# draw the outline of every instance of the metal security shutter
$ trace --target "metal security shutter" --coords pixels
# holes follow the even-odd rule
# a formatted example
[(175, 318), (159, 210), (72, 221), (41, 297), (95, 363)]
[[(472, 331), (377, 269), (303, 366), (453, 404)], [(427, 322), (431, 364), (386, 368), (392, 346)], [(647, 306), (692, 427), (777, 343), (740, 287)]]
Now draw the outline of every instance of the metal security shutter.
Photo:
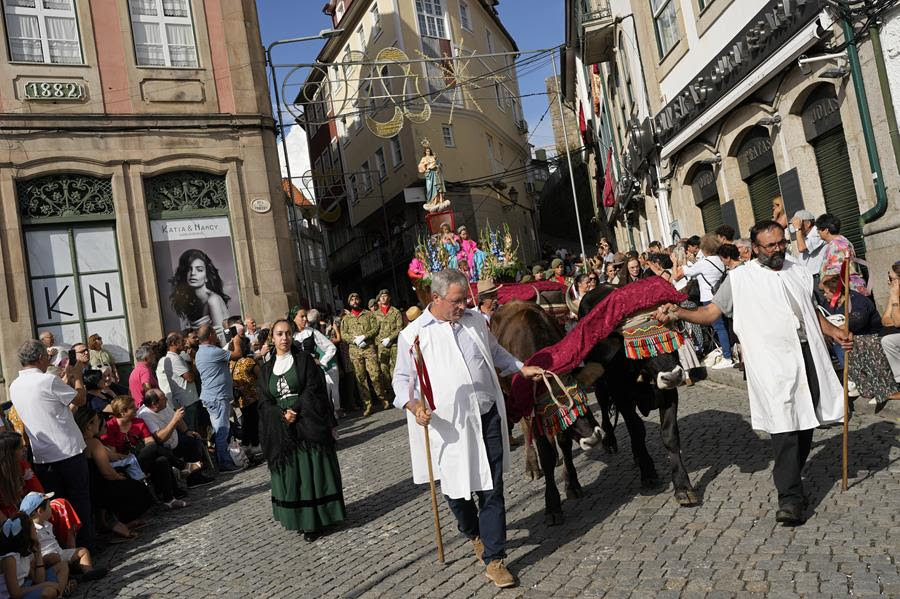
[(843, 128), (836, 128), (813, 141), (813, 145), (824, 196), (826, 210), (841, 220), (841, 232), (853, 245), (858, 258), (865, 256), (865, 248), (860, 221), (860, 214)]
[(713, 233), (715, 229), (724, 224), (721, 207), (717, 197), (706, 201), (699, 206), (701, 212), (705, 233)]
[(781, 194), (778, 179), (777, 172), (774, 166), (770, 166), (750, 176), (746, 179), (753, 211), (755, 222), (771, 219), (773, 214), (772, 203), (772, 199)]

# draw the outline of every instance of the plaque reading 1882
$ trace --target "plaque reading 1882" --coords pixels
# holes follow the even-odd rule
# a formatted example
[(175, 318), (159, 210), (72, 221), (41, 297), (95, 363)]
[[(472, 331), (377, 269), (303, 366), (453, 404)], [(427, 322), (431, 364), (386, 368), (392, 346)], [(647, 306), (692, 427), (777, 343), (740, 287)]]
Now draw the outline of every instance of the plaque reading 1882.
[(79, 82), (65, 81), (30, 81), (24, 85), (25, 97), (26, 100), (83, 100), (85, 96), (85, 89), (83, 84)]

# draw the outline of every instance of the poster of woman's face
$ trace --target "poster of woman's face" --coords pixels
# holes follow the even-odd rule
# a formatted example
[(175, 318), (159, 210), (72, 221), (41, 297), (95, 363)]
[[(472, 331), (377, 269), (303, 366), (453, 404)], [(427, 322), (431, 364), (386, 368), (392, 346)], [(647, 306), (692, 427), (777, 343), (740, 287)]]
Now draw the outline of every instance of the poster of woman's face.
[(242, 313), (230, 230), (227, 216), (184, 219), (151, 221), (151, 232), (156, 269), (156, 278), (164, 329), (168, 332), (209, 323), (219, 328), (226, 317)]

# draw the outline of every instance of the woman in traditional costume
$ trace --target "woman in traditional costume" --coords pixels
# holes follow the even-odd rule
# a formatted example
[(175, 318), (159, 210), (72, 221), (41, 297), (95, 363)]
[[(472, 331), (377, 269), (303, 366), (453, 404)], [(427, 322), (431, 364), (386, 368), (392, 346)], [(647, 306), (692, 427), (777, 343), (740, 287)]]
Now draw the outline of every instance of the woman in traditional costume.
[(259, 381), (261, 444), (271, 474), (273, 515), (286, 529), (302, 532), (306, 541), (313, 541), (325, 533), (325, 528), (342, 522), (346, 517), (342, 485), (333, 432), (336, 423), (323, 372), (309, 354), (292, 344), (292, 328), (289, 320), (281, 319), (273, 324), (272, 333), (276, 356), (263, 366)]

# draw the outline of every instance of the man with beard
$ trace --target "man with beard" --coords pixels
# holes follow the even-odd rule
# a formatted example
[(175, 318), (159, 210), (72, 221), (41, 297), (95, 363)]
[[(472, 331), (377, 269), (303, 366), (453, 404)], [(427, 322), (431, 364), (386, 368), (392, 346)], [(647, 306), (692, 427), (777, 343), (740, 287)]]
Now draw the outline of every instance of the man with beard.
[(379, 329), (379, 323), (373, 312), (363, 309), (360, 295), (355, 292), (349, 295), (348, 300), (349, 310), (341, 320), (340, 330), (341, 336), (349, 345), (350, 358), (365, 410), (363, 416), (369, 416), (372, 411), (372, 400), (366, 377), (367, 372), (377, 399), (385, 409), (389, 407), (384, 391), (378, 360), (378, 356), (375, 344)]
[(671, 304), (660, 306), (655, 315), (661, 323), (678, 319), (707, 326), (723, 315), (733, 318), (735, 331), (742, 343), (750, 402), (752, 428), (770, 433), (774, 452), (773, 478), (778, 494), (779, 507), (775, 520), (789, 527), (804, 523), (807, 503), (800, 474), (811, 449), (813, 430), (820, 424), (839, 421), (843, 415), (843, 390), (832, 366), (824, 335), (830, 337), (849, 350), (852, 346), (852, 335), (831, 324), (814, 307), (812, 275), (804, 266), (786, 257), (787, 243), (782, 225), (773, 220), (758, 222), (751, 230), (751, 242), (757, 257), (742, 267), (731, 271), (709, 304), (695, 310), (684, 309)]

